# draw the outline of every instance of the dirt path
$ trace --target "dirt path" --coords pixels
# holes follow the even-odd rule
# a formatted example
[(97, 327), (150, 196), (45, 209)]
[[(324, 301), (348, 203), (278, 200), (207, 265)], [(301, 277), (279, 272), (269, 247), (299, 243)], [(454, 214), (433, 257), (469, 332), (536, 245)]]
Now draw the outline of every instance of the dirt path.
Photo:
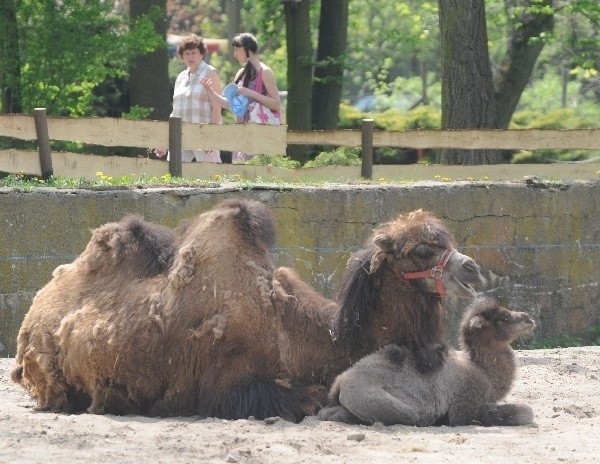
[(442, 427), (420, 428), (401, 426), (355, 426), (319, 421), (311, 416), (298, 425), (279, 420), (273, 422), (248, 420), (227, 421), (214, 419), (180, 418), (157, 419), (134, 416), (127, 417), (38, 413), (32, 411), (33, 404), (23, 390), (9, 380), (13, 359), (0, 359), (0, 463), (98, 463), (102, 462), (205, 463), (380, 463), (414, 462), (431, 463), (542, 463), (547, 464), (592, 463), (600, 460), (600, 347), (578, 348), (524, 351), (519, 353), (522, 365), (519, 378), (508, 400), (531, 403), (536, 415), (536, 425), (528, 427)]

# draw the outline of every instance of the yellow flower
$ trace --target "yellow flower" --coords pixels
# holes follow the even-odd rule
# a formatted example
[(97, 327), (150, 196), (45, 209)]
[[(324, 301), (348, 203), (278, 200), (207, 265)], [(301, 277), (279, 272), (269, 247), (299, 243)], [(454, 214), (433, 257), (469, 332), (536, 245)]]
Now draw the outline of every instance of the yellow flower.
[(97, 171), (96, 174), (96, 176), (101, 177), (104, 175), (102, 171)]

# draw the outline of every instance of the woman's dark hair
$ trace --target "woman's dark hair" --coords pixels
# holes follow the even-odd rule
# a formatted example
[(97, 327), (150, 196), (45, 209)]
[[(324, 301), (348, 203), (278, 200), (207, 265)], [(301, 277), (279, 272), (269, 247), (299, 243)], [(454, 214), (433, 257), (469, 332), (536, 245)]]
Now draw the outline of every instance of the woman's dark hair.
[[(244, 48), (248, 59), (250, 51), (256, 54), (258, 51), (258, 43), (256, 38), (250, 33), (245, 32), (237, 35), (232, 39), (231, 44), (233, 47), (240, 48)], [(257, 73), (252, 64), (248, 61), (246, 64), (242, 73), (235, 82), (237, 84), (243, 77), (243, 86), (248, 87), (248, 82), (255, 78)]]
[(179, 40), (177, 47), (177, 53), (179, 57), (182, 57), (185, 50), (189, 50), (198, 49), (202, 55), (206, 55), (206, 49), (202, 37), (200, 37), (195, 34), (191, 34), (183, 37)]

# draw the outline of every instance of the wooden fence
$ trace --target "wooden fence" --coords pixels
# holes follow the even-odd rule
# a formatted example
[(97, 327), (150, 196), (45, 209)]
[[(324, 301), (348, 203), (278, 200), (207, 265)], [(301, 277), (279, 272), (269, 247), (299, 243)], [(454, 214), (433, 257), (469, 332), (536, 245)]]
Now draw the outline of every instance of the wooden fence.
[[(373, 120), (365, 119), (360, 130), (309, 131), (305, 132), (289, 131), (286, 126), (274, 126), (247, 124), (217, 125), (201, 125), (182, 122), (180, 118), (172, 118), (168, 121), (138, 121), (110, 118), (47, 118), (45, 108), (35, 109), (34, 116), (22, 115), (0, 115), (0, 136), (24, 140), (37, 140), (38, 146), (37, 160), (33, 157), (34, 153), (14, 149), (0, 150), (0, 171), (38, 175), (44, 179), (54, 174), (53, 157), (50, 150), (50, 140), (78, 142), (109, 147), (170, 147), (171, 155), (167, 171), (174, 176), (182, 176), (181, 149), (202, 148), (270, 154), (285, 154), (287, 145), (314, 145), (362, 147), (361, 177), (368, 179), (372, 177), (373, 147), (487, 149), (509, 149), (514, 150), (557, 149), (572, 150), (579, 149), (600, 150), (600, 129), (566, 130), (431, 130), (381, 131), (373, 129)], [(71, 155), (64, 163), (89, 165), (91, 175), (95, 172), (90, 155)], [(152, 169), (166, 171), (166, 163), (158, 162)], [(120, 175), (127, 175), (134, 168), (127, 166)], [(118, 164), (116, 160), (110, 160), (113, 165)]]

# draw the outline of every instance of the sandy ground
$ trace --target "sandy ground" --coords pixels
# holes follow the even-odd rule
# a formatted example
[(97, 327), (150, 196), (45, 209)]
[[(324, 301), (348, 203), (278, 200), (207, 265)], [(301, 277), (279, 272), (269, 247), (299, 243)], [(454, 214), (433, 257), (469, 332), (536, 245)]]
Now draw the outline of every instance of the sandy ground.
[(14, 359), (0, 359), (0, 463), (80, 463), (113, 462), (200, 463), (390, 463), (405, 462), (450, 463), (591, 463), (600, 461), (600, 346), (562, 349), (520, 351), (521, 369), (519, 378), (507, 400), (528, 402), (535, 411), (536, 425), (524, 427), (439, 427), (421, 428), (402, 426), (355, 426), (319, 421), (313, 416), (298, 425), (276, 419), (263, 421), (247, 420), (228, 421), (215, 419), (181, 418), (158, 419), (135, 416), (120, 417), (114, 416), (74, 415), (34, 412), (28, 395), (10, 380), (9, 375)]

